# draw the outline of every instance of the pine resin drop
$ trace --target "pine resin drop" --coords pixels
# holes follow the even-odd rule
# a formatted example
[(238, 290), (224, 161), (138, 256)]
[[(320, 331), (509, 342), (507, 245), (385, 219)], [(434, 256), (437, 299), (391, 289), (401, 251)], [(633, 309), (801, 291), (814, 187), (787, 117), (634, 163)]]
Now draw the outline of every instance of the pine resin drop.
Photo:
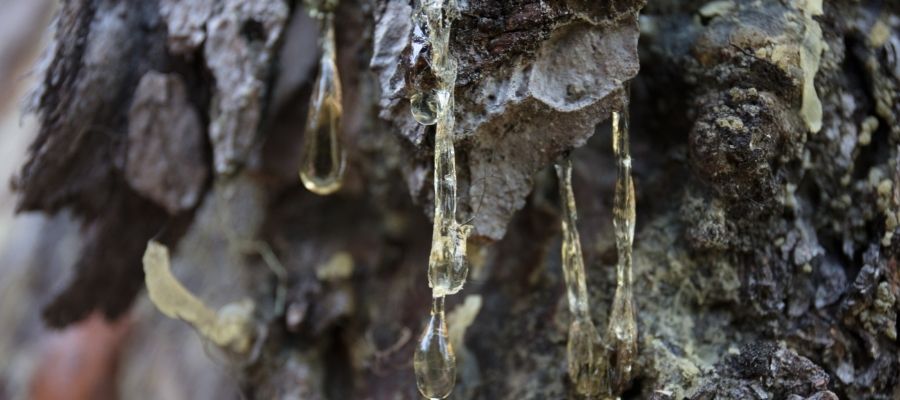
[(568, 374), (578, 393), (587, 396), (595, 395), (601, 391), (603, 364), (599, 355), (600, 347), (599, 334), (590, 317), (590, 310), (580, 238), (577, 229), (577, 214), (572, 182), (572, 162), (567, 158), (555, 166), (559, 182), (560, 200), (562, 215), (562, 264), (569, 308), (573, 318), (569, 331), (567, 346), (567, 360)]
[(151, 239), (148, 244), (142, 259), (145, 275), (145, 282), (151, 302), (165, 315), (170, 318), (183, 320), (189, 324), (202, 336), (213, 343), (236, 354), (248, 354), (255, 337), (253, 317), (254, 303), (249, 299), (227, 304), (217, 311), (213, 310), (181, 284), (172, 273), (168, 247)]
[(433, 94), (429, 92), (417, 93), (411, 97), (411, 111), (414, 118), (420, 125), (434, 125), (437, 121), (437, 102)]
[(610, 368), (611, 388), (620, 393), (626, 389), (633, 376), (632, 366), (637, 353), (637, 329), (632, 287), (632, 252), (635, 223), (635, 199), (630, 160), (627, 102), (620, 111), (612, 113), (613, 148), (617, 165), (617, 174), (614, 198), (613, 218), (618, 256), (617, 271), (617, 284), (605, 339), (611, 350), (608, 360)]
[(333, 17), (329, 12), (323, 15), (324, 33), (322, 40), (323, 53), (320, 60), (319, 71), (312, 94), (304, 135), (300, 176), (305, 187), (316, 194), (325, 195), (333, 193), (341, 188), (345, 162), (345, 157), (340, 140), (342, 125), (341, 84), (336, 64), (335, 51)]
[(599, 392), (602, 382), (602, 377), (600, 365), (598, 361), (601, 348), (598, 331), (590, 319), (577, 318), (570, 324), (567, 346), (567, 366), (569, 375), (575, 387), (577, 393), (588, 396)]
[(414, 354), (414, 367), (418, 389), (425, 398), (432, 399), (443, 399), (449, 396), (455, 384), (456, 374), (456, 367), (455, 356), (448, 337), (444, 309), (444, 297), (434, 297), (430, 319), (419, 341)]
[(456, 219), (457, 198), (457, 180), (453, 137), (453, 93), (456, 77), (456, 63), (449, 53), (450, 24), (457, 13), (455, 0), (420, 0), (414, 14), (417, 27), (424, 25), (424, 29), (417, 29), (413, 35), (414, 42), (426, 31), (431, 49), (431, 71), (437, 79), (437, 90), (417, 93), (412, 99), (413, 116), (421, 124), (436, 124), (433, 179), (434, 185), (434, 210), (432, 246), (429, 258), (428, 271), (429, 285), (432, 289), (433, 303), (430, 320), (419, 342), (414, 355), (414, 368), (420, 393), (428, 399), (443, 399), (450, 395), (455, 384), (456, 370), (455, 357), (448, 338), (444, 312), (444, 299), (446, 295), (455, 293), (462, 289), (467, 275), (466, 243), (472, 227), (459, 223)]
[(452, 105), (452, 90), (437, 90), (436, 95), (439, 110), (435, 138), (434, 182), (435, 200), (435, 213), (433, 223), (433, 239), (429, 262), (429, 283), (436, 297), (457, 293), (463, 288), (467, 276), (468, 264), (466, 258), (466, 243), (471, 230), (470, 226), (459, 224), (455, 217), (457, 206), (457, 188), (455, 154), (451, 133), (453, 128)]
[(426, 18), (432, 52), (431, 68), (438, 79), (438, 88), (427, 95), (433, 97), (436, 120), (433, 181), (434, 187), (434, 210), (432, 247), (429, 259), (429, 282), (435, 298), (459, 292), (463, 287), (467, 276), (468, 266), (466, 258), (466, 243), (472, 227), (460, 223), (456, 220), (457, 202), (457, 178), (453, 138), (454, 122), (453, 112), (454, 108), (453, 90), (456, 77), (456, 63), (449, 53), (450, 15), (455, 14), (450, 11), (444, 12), (444, 2), (440, 0), (428, 0), (420, 3), (422, 13)]
[(609, 385), (613, 392), (620, 393), (627, 389), (633, 375), (633, 364), (637, 354), (637, 331), (635, 309), (631, 288), (617, 288), (610, 313), (609, 323), (605, 337), (605, 341), (610, 348), (607, 360), (609, 367)]
[(471, 226), (458, 224), (452, 221), (448, 225), (446, 232), (441, 232), (436, 226), (433, 239), (428, 271), (429, 285), (432, 289), (434, 297), (440, 297), (459, 292), (464, 286), (467, 277), (468, 267), (468, 261), (466, 257), (467, 245), (467, 239), (471, 231)]

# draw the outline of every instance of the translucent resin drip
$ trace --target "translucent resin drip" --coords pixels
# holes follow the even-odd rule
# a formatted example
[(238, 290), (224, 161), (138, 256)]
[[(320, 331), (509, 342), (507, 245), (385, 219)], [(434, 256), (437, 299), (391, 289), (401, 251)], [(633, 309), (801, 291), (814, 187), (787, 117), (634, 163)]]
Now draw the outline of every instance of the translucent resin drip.
[(590, 317), (589, 299), (587, 293), (584, 264), (577, 226), (577, 213), (572, 184), (572, 163), (568, 158), (555, 166), (558, 177), (562, 212), (562, 264), (566, 286), (569, 309), (573, 316), (573, 320), (570, 326), (567, 347), (567, 359), (568, 373), (578, 393), (584, 395), (595, 395), (601, 390), (601, 367), (598, 353), (600, 349), (599, 334)]
[[(471, 226), (459, 224), (455, 219), (456, 209), (456, 178), (455, 155), (451, 134), (453, 125), (452, 116), (442, 112), (438, 117), (435, 147), (434, 175), (435, 205), (432, 246), (429, 261), (429, 283), (433, 291), (433, 296), (438, 297), (456, 293), (463, 288), (469, 267), (466, 258), (466, 242), (471, 230)], [(452, 101), (452, 96), (449, 91), (439, 90), (437, 96), (439, 102), (445, 104)]]
[(311, 14), (321, 16), (323, 24), (323, 34), (321, 42), (322, 53), (318, 73), (309, 106), (309, 110), (304, 132), (301, 167), (299, 173), (305, 187), (316, 194), (325, 195), (333, 193), (341, 188), (345, 162), (345, 156), (340, 140), (342, 125), (341, 83), (336, 64), (333, 13), (323, 12), (318, 9), (312, 9)]
[[(454, 93), (456, 74), (456, 62), (449, 53), (450, 24), (456, 12), (455, 1), (433, 0), (421, 0), (414, 14), (417, 21), (413, 42), (421, 41), (421, 36), (426, 30), (431, 48), (431, 69), (437, 80), (437, 89), (413, 96), (413, 116), (422, 124), (436, 123), (435, 133), (434, 168), (434, 204), (433, 237), (428, 268), (429, 285), (432, 289), (433, 306), (430, 319), (413, 356), (418, 389), (428, 399), (443, 399), (451, 394), (455, 382), (456, 372), (455, 357), (447, 337), (447, 329), (444, 317), (444, 298), (461, 290), (466, 280), (468, 265), (466, 257), (466, 243), (472, 227), (458, 223), (456, 219), (457, 200), (456, 195), (457, 187), (455, 157), (453, 138), (454, 122)], [(420, 29), (424, 19), (424, 29)]]
[(456, 72), (456, 61), (449, 55), (449, 40), (451, 20), (454, 10), (444, 10), (444, 0), (424, 0), (421, 5), (423, 14), (426, 18), (430, 42), (432, 47), (432, 62), (431, 67), (438, 80), (438, 88), (434, 93), (436, 104), (436, 118), (434, 164), (434, 196), (435, 207), (433, 225), (433, 239), (429, 262), (429, 283), (433, 290), (433, 297), (440, 297), (457, 292), (462, 289), (466, 279), (468, 267), (466, 259), (466, 242), (471, 230), (470, 226), (459, 224), (456, 219), (457, 201), (456, 197), (457, 187), (454, 145), (453, 141), (454, 119), (453, 113), (454, 107), (453, 91), (455, 86)]
[(449, 396), (455, 384), (456, 372), (455, 356), (448, 337), (448, 331), (445, 318), (444, 305), (444, 297), (433, 297), (433, 303), (429, 322), (421, 336), (414, 354), (414, 367), (418, 389), (423, 396), (429, 399), (442, 399)]
[(411, 98), (411, 111), (414, 118), (419, 124), (426, 125), (434, 125), (437, 121), (437, 101), (433, 93), (427, 92), (425, 93), (416, 93)]
[(145, 282), (151, 302), (165, 315), (170, 318), (183, 320), (192, 326), (199, 334), (218, 346), (238, 354), (246, 354), (250, 349), (254, 336), (254, 329), (252, 315), (254, 308), (253, 302), (248, 299), (226, 305), (217, 312), (208, 307), (179, 282), (171, 272), (169, 252), (167, 247), (155, 241), (150, 241), (142, 259), (145, 275)]
[(605, 340), (610, 349), (609, 364), (611, 381), (610, 386), (617, 394), (626, 389), (632, 378), (632, 370), (637, 351), (637, 336), (636, 315), (632, 291), (632, 247), (635, 223), (635, 200), (631, 169), (631, 160), (629, 148), (627, 103), (620, 112), (612, 112), (613, 147), (617, 164), (617, 174), (613, 214), (618, 257), (617, 270), (617, 284)]

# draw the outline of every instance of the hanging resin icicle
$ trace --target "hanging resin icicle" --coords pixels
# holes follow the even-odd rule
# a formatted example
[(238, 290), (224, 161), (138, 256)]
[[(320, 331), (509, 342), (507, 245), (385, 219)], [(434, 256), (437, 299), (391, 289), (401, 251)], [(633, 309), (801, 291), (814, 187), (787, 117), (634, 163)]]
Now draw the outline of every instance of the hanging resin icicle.
[(452, 7), (446, 7), (444, 0), (423, 0), (421, 4), (422, 12), (426, 19), (431, 47), (431, 68), (438, 81), (438, 86), (434, 93), (436, 116), (434, 168), (434, 202), (433, 239), (429, 262), (429, 283), (436, 297), (454, 294), (463, 288), (467, 274), (466, 241), (472, 227), (458, 223), (455, 216), (457, 205), (456, 193), (457, 189), (455, 155), (453, 139), (454, 121), (454, 103), (453, 94), (457, 70), (456, 60), (449, 54), (449, 43), (451, 20), (456, 11), (452, 6), (456, 3), (448, 2)]
[(620, 111), (612, 113), (613, 149), (616, 157), (617, 171), (613, 214), (618, 257), (617, 270), (617, 284), (605, 339), (610, 352), (608, 359), (610, 376), (610, 389), (616, 393), (620, 393), (626, 389), (632, 377), (632, 370), (637, 351), (637, 334), (636, 317), (632, 289), (632, 247), (635, 223), (635, 200), (631, 169), (631, 160), (629, 148), (627, 100)]
[[(421, 61), (419, 58), (426, 50), (430, 48), (430, 40), (428, 34), (429, 30), (424, 8), (421, 3), (423, 0), (419, 0), (419, 5), (415, 10), (412, 16), (413, 27), (410, 38), (411, 50), (410, 61), (412, 65), (410, 72), (416, 71), (415, 64)], [(434, 125), (437, 121), (437, 102), (434, 90), (420, 90), (412, 95), (410, 99), (411, 114), (418, 123), (424, 125)], [(420, 73), (429, 74), (428, 68), (424, 68)], [(421, 86), (413, 82), (412, 86)]]
[(437, 90), (417, 94), (413, 100), (413, 112), (418, 122), (425, 124), (431, 123), (432, 115), (435, 123), (434, 202), (433, 238), (428, 268), (429, 285), (432, 289), (433, 305), (430, 321), (418, 344), (414, 357), (414, 365), (419, 391), (428, 399), (441, 399), (450, 395), (455, 382), (455, 357), (447, 337), (443, 307), (445, 295), (457, 293), (463, 287), (467, 275), (466, 242), (472, 228), (456, 221), (456, 171), (453, 139), (454, 121), (453, 117), (454, 103), (453, 94), (456, 76), (456, 62), (449, 52), (450, 25), (457, 12), (455, 2), (451, 0), (421, 0), (415, 13), (417, 19), (424, 19), (431, 51), (431, 69), (437, 80)]
[(456, 373), (455, 356), (449, 341), (444, 309), (444, 297), (433, 297), (433, 303), (429, 322), (424, 331), (416, 348), (414, 356), (414, 368), (416, 372), (417, 384), (422, 395), (429, 399), (443, 399), (450, 395), (455, 383)]
[(569, 307), (572, 316), (567, 345), (567, 357), (568, 373), (578, 393), (582, 395), (594, 395), (600, 391), (601, 371), (600, 359), (597, 353), (600, 349), (599, 334), (591, 319), (583, 258), (577, 226), (577, 213), (572, 184), (572, 162), (567, 158), (554, 166), (558, 177), (562, 218), (562, 263)]
[(334, 34), (334, 21), (333, 11), (337, 1), (326, 1), (319, 2), (307, 2), (311, 16), (321, 19), (322, 27), (321, 45), (322, 53), (319, 64), (319, 71), (310, 101), (303, 142), (301, 166), (299, 173), (305, 187), (316, 194), (327, 195), (339, 190), (342, 184), (345, 162), (345, 156), (340, 140), (342, 125), (341, 83), (336, 63), (336, 48)]
[(455, 155), (451, 134), (453, 127), (452, 115), (448, 115), (452, 109), (452, 95), (450, 90), (438, 90), (437, 97), (440, 111), (436, 130), (434, 172), (435, 208), (433, 225), (433, 239), (429, 262), (429, 283), (433, 290), (435, 297), (457, 293), (464, 285), (467, 275), (468, 265), (466, 259), (466, 242), (471, 230), (471, 226), (459, 224), (455, 218), (456, 208), (456, 178)]

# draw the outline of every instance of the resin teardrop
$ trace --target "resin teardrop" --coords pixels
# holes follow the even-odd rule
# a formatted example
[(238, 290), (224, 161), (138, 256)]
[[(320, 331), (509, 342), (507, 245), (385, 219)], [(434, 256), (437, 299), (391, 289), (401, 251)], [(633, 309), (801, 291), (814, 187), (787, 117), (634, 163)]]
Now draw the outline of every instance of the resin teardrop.
[(575, 387), (577, 393), (584, 395), (593, 395), (600, 392), (603, 374), (601, 373), (602, 363), (598, 353), (601, 349), (597, 329), (589, 319), (575, 319), (570, 326), (567, 347), (567, 361), (568, 373)]
[(419, 341), (415, 351), (413, 361), (418, 389), (423, 396), (429, 399), (443, 399), (449, 396), (455, 384), (456, 372), (455, 356), (447, 335), (447, 328), (444, 313), (444, 297), (435, 297), (429, 322)]
[(437, 102), (435, 96), (429, 92), (424, 93), (416, 93), (411, 98), (411, 111), (414, 118), (420, 125), (434, 125), (437, 121)]
[(609, 385), (614, 393), (620, 393), (628, 388), (633, 376), (633, 366), (637, 353), (637, 335), (636, 314), (631, 287), (618, 287), (615, 293), (609, 319), (609, 323), (604, 341), (609, 347), (606, 359), (609, 369)]
[(320, 60), (319, 71), (310, 101), (303, 142), (301, 166), (299, 174), (305, 187), (316, 194), (325, 195), (333, 193), (341, 188), (345, 162), (345, 157), (340, 140), (342, 125), (341, 84), (336, 64), (334, 48), (334, 34), (330, 13), (324, 20), (326, 27), (322, 45), (323, 54)]
[(635, 199), (629, 143), (628, 117), (627, 102), (622, 109), (612, 113), (613, 148), (617, 164), (617, 176), (615, 189), (613, 213), (618, 260), (617, 267), (617, 284), (609, 319), (605, 341), (610, 350), (607, 359), (610, 370), (610, 386), (613, 392), (620, 393), (628, 388), (633, 375), (633, 366), (637, 351), (637, 331), (636, 312), (633, 297), (633, 269), (632, 265), (633, 253), (633, 241), (635, 225)]
[(603, 359), (599, 358), (601, 348), (599, 333), (590, 318), (590, 308), (583, 257), (577, 226), (577, 211), (572, 183), (572, 162), (568, 157), (555, 165), (559, 183), (560, 202), (562, 215), (562, 231), (563, 237), (561, 250), (564, 279), (566, 284), (569, 309), (573, 317), (573, 321), (570, 326), (567, 347), (567, 363), (569, 376), (578, 394), (589, 396), (600, 393), (604, 368)]
[(432, 289), (434, 298), (457, 293), (463, 288), (466, 281), (468, 271), (467, 246), (467, 239), (471, 232), (472, 227), (468, 225), (462, 225), (450, 220), (446, 232), (441, 232), (436, 226), (433, 238), (428, 271), (429, 285)]
[(583, 256), (577, 224), (577, 210), (572, 183), (572, 172), (573, 168), (571, 159), (567, 158), (555, 165), (559, 184), (560, 203), (562, 215), (562, 233), (563, 237), (561, 250), (562, 264), (567, 291), (567, 297), (570, 311), (576, 319), (589, 319), (590, 317), (585, 270)]

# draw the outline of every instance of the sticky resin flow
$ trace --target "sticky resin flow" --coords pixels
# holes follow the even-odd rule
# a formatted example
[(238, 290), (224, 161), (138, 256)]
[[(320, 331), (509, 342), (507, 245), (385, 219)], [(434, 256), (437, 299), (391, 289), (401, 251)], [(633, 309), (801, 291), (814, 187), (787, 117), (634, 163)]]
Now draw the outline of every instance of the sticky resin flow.
[(566, 287), (569, 309), (573, 319), (570, 325), (567, 346), (567, 360), (568, 374), (578, 394), (587, 396), (594, 395), (600, 392), (602, 372), (601, 360), (598, 353), (601, 349), (599, 341), (599, 334), (590, 317), (590, 309), (585, 276), (585, 269), (579, 235), (577, 229), (577, 213), (572, 184), (572, 162), (567, 158), (555, 165), (558, 178), (562, 216), (562, 265)]
[(451, 6), (447, 7), (444, 0), (423, 0), (417, 12), (422, 15), (427, 27), (428, 41), (431, 46), (431, 68), (438, 81), (437, 89), (426, 95), (425, 103), (432, 102), (436, 120), (434, 160), (434, 202), (433, 239), (429, 262), (429, 283), (436, 297), (457, 293), (463, 287), (467, 275), (466, 248), (466, 241), (471, 230), (470, 226), (457, 223), (456, 219), (457, 199), (457, 179), (453, 138), (454, 122), (454, 91), (457, 69), (456, 61), (449, 53), (450, 26), (456, 10), (452, 6), (456, 3), (446, 2)]
[[(435, 91), (428, 89), (417, 87), (418, 91), (411, 96), (410, 101), (411, 114), (419, 124), (427, 126), (436, 124), (438, 107)], [(415, 63), (419, 54), (423, 53), (427, 49), (431, 49), (429, 34), (429, 29), (424, 8), (422, 4), (422, 0), (418, 0), (417, 6), (412, 15), (412, 21), (413, 25), (410, 40), (410, 44), (412, 48), (412, 52), (411, 63)], [(422, 86), (413, 84), (413, 86)]]
[(452, 134), (453, 124), (451, 109), (452, 105), (452, 92), (448, 90), (438, 90), (436, 99), (440, 105), (435, 137), (434, 183), (435, 203), (432, 246), (430, 254), (428, 275), (434, 298), (457, 293), (463, 288), (467, 276), (468, 264), (466, 258), (466, 242), (471, 230), (471, 226), (459, 224), (455, 217), (457, 205), (456, 195), (457, 191), (455, 156)]
[(626, 101), (621, 110), (612, 112), (612, 138), (617, 167), (617, 173), (614, 198), (613, 219), (618, 258), (617, 267), (617, 284), (605, 338), (605, 342), (610, 352), (607, 358), (609, 366), (610, 390), (618, 394), (626, 389), (632, 378), (634, 361), (637, 354), (637, 331), (636, 316), (632, 288), (633, 277), (632, 266), (632, 249), (635, 225), (635, 199), (629, 145), (628, 111)]
[(437, 121), (437, 106), (438, 108), (436, 97), (433, 93), (414, 93), (411, 98), (411, 112), (415, 120), (420, 124), (428, 126), (429, 125), (434, 125)]
[(453, 139), (454, 121), (454, 92), (457, 69), (456, 61), (449, 52), (449, 43), (451, 24), (458, 11), (454, 1), (436, 0), (420, 0), (413, 15), (417, 25), (413, 32), (413, 42), (426, 43), (431, 47), (431, 71), (437, 79), (436, 89), (418, 93), (413, 96), (411, 106), (414, 119), (424, 125), (435, 124), (434, 201), (433, 239), (428, 268), (428, 276), (433, 302), (430, 319), (416, 347), (413, 363), (419, 392), (428, 399), (443, 399), (450, 395), (455, 383), (456, 373), (455, 356), (447, 335), (447, 329), (444, 313), (445, 296), (456, 293), (462, 289), (467, 275), (466, 242), (472, 228), (456, 221), (457, 191), (455, 156)]
[(334, 27), (334, 11), (337, 0), (306, 1), (312, 17), (320, 20), (322, 28), (320, 39), (320, 45), (322, 52), (319, 62), (319, 70), (311, 96), (303, 141), (299, 175), (305, 187), (312, 192), (321, 195), (326, 195), (336, 192), (342, 185), (345, 163), (345, 156), (340, 138), (342, 127), (342, 98), (340, 78), (336, 62), (336, 49)]
[(433, 297), (433, 302), (430, 319), (415, 350), (413, 363), (416, 374), (417, 385), (422, 395), (429, 399), (444, 399), (451, 393), (455, 383), (456, 372), (455, 355), (449, 341), (444, 308), (445, 297)]
[(219, 347), (237, 355), (245, 355), (250, 352), (255, 336), (253, 319), (254, 303), (248, 299), (228, 304), (217, 311), (212, 310), (180, 283), (171, 272), (169, 251), (167, 247), (155, 241), (150, 241), (142, 260), (144, 268), (146, 285), (151, 302), (167, 317), (184, 321), (193, 327), (200, 335)]

